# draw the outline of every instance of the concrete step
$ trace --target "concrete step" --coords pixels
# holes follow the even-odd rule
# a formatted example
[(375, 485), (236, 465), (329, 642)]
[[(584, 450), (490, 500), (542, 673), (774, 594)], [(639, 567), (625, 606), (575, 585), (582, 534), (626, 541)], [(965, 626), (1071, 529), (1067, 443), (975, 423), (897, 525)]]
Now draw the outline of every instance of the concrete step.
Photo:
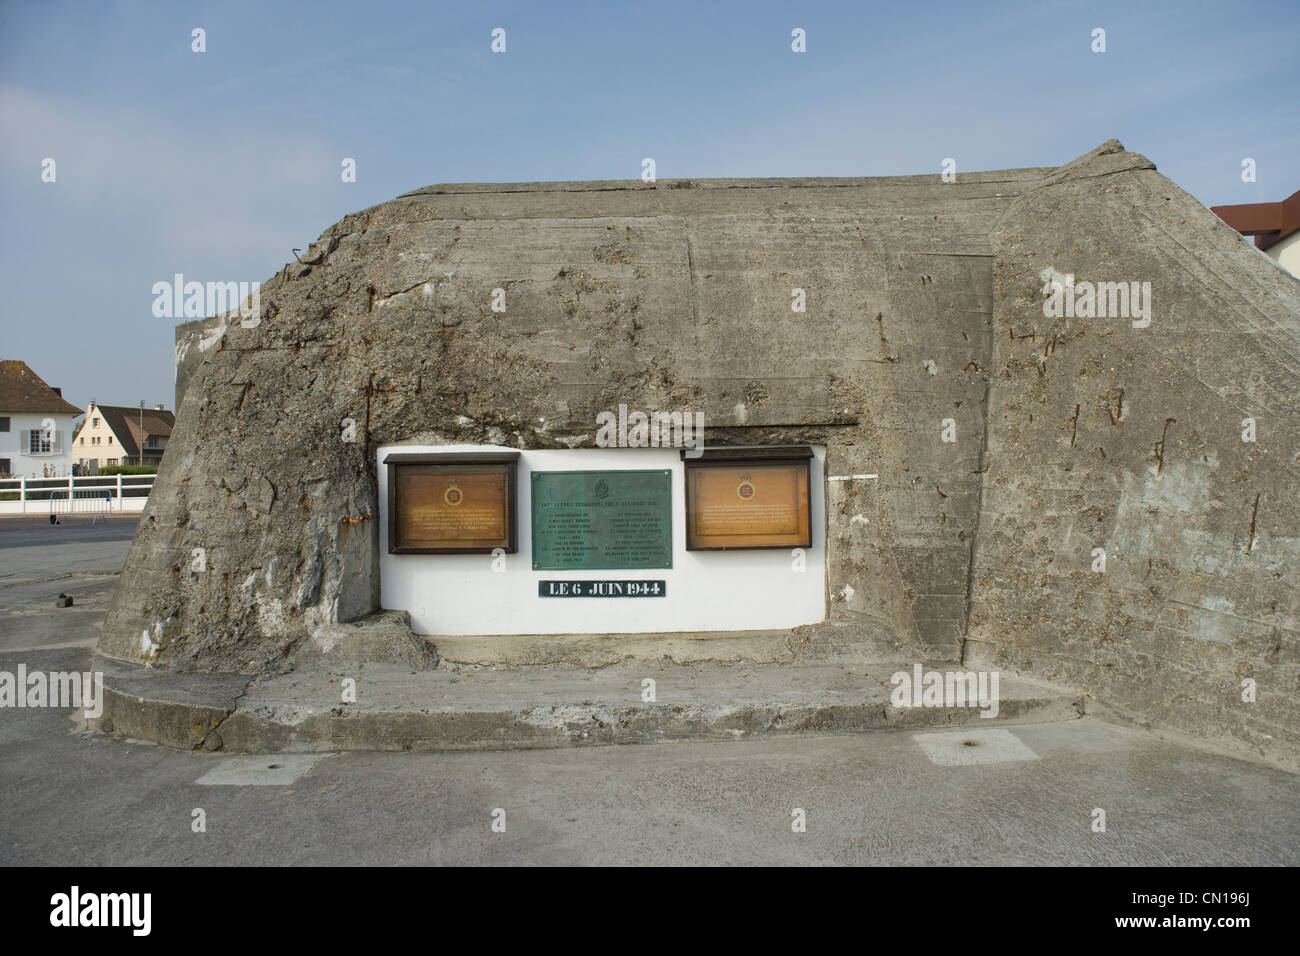
[[(447, 663), (425, 672), (390, 663), (365, 663), (352, 668), (300, 668), (291, 674), (254, 681), (229, 675), (175, 675), (104, 662), (106, 710), (99, 729), (184, 749), (202, 747), (249, 753), (330, 752), (356, 750), (466, 751), (540, 748), (608, 744), (743, 739), (777, 734), (844, 733), (882, 729), (988, 727), (1003, 724), (1072, 720), (1084, 713), (1081, 693), (1000, 672), (995, 716), (993, 706), (894, 706), (892, 674), (914, 675), (914, 661), (771, 664), (685, 664), (637, 662), (593, 670), (568, 666), (469, 668)], [(346, 680), (355, 681), (355, 703), (343, 700)], [(951, 662), (923, 669), (957, 672)], [(649, 681), (653, 681), (654, 700), (644, 700)]]

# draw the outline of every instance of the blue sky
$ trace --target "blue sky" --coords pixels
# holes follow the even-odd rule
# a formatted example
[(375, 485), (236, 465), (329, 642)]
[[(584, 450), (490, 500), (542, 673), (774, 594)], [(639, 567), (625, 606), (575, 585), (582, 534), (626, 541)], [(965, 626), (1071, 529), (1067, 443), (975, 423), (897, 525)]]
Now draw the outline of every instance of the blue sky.
[[(0, 2), (0, 280), (6, 289), (0, 358), (21, 358), (76, 404), (173, 403), (173, 325), (152, 315), (152, 285), (178, 272), (199, 280), (263, 281), (343, 215), (432, 183), (638, 178), (642, 157), (655, 157), (658, 177), (937, 175), (943, 157), (954, 157), (961, 171), (1060, 164), (1115, 136), (1206, 205), (1280, 200), (1300, 187), (1300, 2), (1000, 2), (597, 3), (263, 2), (250, 3)], [(1257, 160), (1257, 183), (1241, 182), (1242, 158)], [(507, 53), (491, 53), (491, 30), (506, 29)], [(791, 29), (806, 30), (807, 53), (791, 53)], [(344, 156), (357, 161), (356, 183), (339, 178)], [(1095, 27), (1106, 29), (1106, 54), (1090, 50)], [(206, 30), (206, 53), (191, 52), (193, 28)], [(57, 182), (40, 181), (45, 157), (57, 162)]]

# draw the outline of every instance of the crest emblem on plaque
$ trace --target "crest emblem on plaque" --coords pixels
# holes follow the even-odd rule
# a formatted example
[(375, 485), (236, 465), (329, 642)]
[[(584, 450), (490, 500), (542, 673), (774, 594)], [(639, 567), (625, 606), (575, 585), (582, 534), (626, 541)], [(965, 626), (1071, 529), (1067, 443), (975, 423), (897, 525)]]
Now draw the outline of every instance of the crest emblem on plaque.
[(737, 494), (739, 498), (746, 501), (753, 499), (756, 494), (756, 490), (751, 481), (750, 475), (746, 473), (741, 475), (741, 480), (737, 488)]
[(447, 504), (451, 506), (457, 506), (463, 501), (463, 493), (459, 488), (454, 480), (453, 480), (444, 494), (444, 499)]
[(597, 499), (606, 499), (610, 493), (608, 484), (604, 478), (601, 478), (596, 481), (593, 491), (594, 495)]

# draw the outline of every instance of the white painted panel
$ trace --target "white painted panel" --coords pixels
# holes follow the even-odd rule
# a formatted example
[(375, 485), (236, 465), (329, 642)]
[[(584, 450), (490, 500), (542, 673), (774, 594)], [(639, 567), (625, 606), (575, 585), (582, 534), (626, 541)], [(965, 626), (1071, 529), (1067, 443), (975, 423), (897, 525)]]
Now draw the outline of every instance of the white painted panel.
[[(823, 620), (826, 614), (823, 470), (824, 447), (815, 445), (810, 477), (813, 547), (806, 552), (804, 572), (792, 571), (792, 548), (712, 552), (685, 551), (684, 464), (677, 449), (521, 450), (518, 478), (518, 552), (504, 557), (506, 571), (493, 572), (491, 555), (389, 555), (386, 457), (392, 453), (514, 451), (497, 446), (382, 446), (378, 451), (381, 600), (383, 608), (408, 610), (415, 633), (435, 635), (640, 633), (786, 629)], [(673, 568), (584, 571), (534, 571), (531, 566), (531, 475), (532, 471), (667, 469), (672, 471)], [(667, 595), (661, 598), (539, 598), (538, 580), (665, 580)]]

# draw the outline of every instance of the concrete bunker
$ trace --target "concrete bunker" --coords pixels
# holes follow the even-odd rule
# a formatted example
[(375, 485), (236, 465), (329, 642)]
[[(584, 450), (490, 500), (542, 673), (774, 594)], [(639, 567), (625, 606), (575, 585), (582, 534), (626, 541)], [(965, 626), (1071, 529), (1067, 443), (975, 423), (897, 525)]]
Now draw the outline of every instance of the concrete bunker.
[[(262, 287), (259, 323), (216, 318), (178, 328), (178, 425), (106, 621), (101, 650), (108, 657), (175, 669), (265, 674), (288, 669), (302, 647), (347, 644), (350, 624), (371, 619), (386, 603), (382, 457), (415, 449), (509, 449), (528, 457), (636, 452), (597, 446), (598, 416), (618, 407), (703, 413), (708, 447), (809, 446), (818, 450), (824, 618), (779, 631), (751, 632), (742, 656), (773, 662), (826, 651), (987, 663), (1083, 688), (1091, 701), (1126, 718), (1268, 750), (1300, 749), (1300, 599), (1285, 579), (1299, 552), (1296, 483), (1300, 339), (1298, 284), (1139, 156), (1111, 141), (1063, 167), (890, 178), (430, 186), (344, 218)], [(1054, 276), (1141, 290), (1142, 316), (1055, 314), (1045, 306)], [(630, 645), (602, 621), (591, 634), (617, 660)], [(736, 648), (698, 619), (701, 657), (711, 646)], [(1260, 685), (1254, 705), (1241, 706), (1244, 679)], [(1259, 441), (1242, 440), (1244, 418), (1259, 423)], [(455, 652), (456, 637), (433, 637), (441, 653)], [(1106, 572), (1093, 570), (1096, 548), (1107, 553)]]

